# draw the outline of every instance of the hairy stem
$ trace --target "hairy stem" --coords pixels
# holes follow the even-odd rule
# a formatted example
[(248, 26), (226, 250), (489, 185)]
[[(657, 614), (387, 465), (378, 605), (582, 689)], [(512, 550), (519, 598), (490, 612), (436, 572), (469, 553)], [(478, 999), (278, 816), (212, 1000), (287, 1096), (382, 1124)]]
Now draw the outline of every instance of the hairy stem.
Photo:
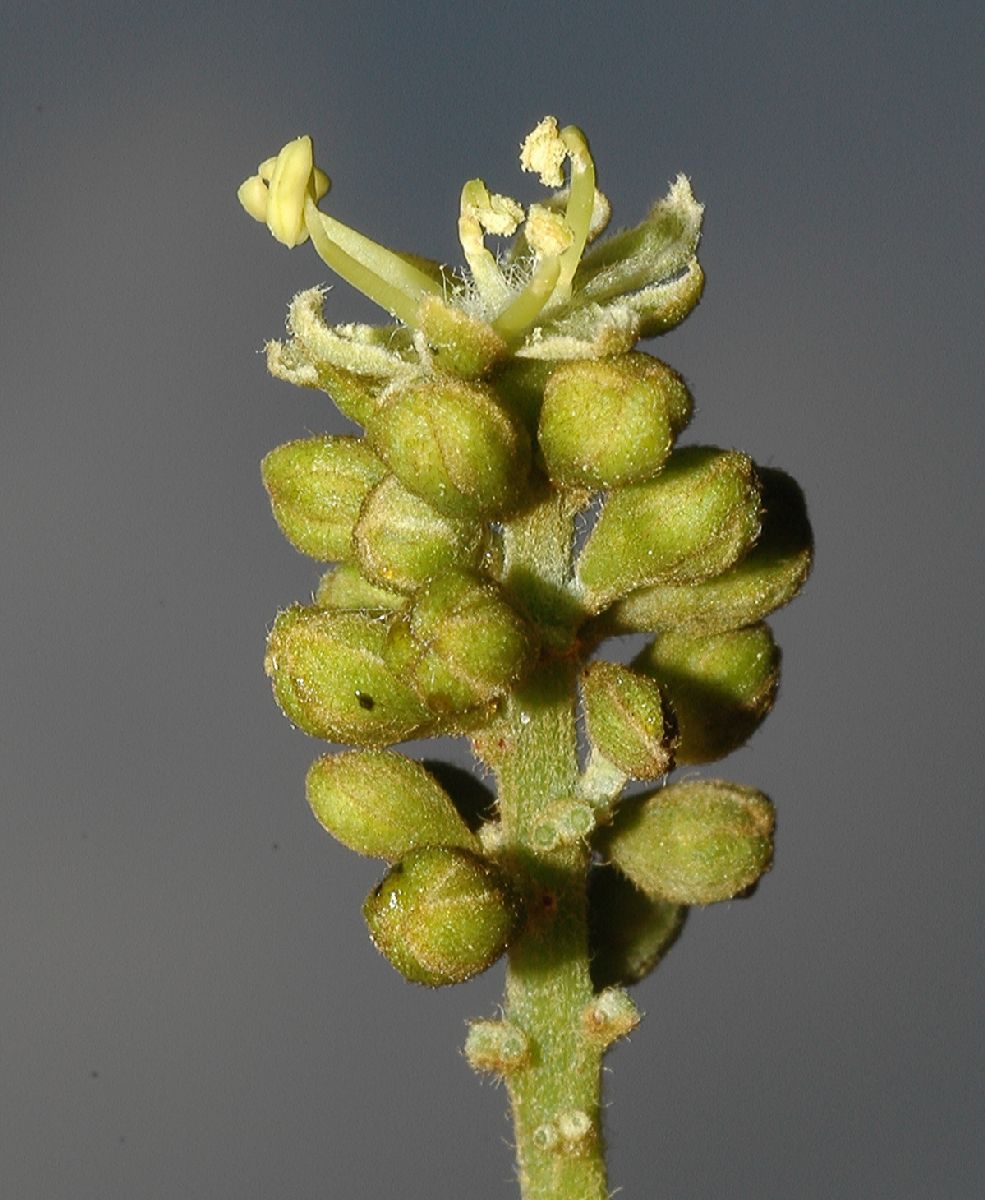
[[(560, 811), (575, 800), (579, 774), (574, 723), (578, 659), (560, 648), (567, 639), (558, 637), (558, 651), (550, 647), (533, 675), (510, 695), (501, 718), (480, 751), (497, 773), (504, 856), (525, 894), (527, 925), (509, 951), (505, 1019), (525, 1033), (531, 1051), (525, 1063), (507, 1074), (523, 1200), (606, 1200), (607, 1191), (600, 1122), (600, 1080), (602, 1049), (591, 1037), (584, 1016), (593, 999), (588, 960), (586, 882), (590, 851), (580, 840), (559, 843), (549, 834)], [(573, 606), (569, 585), (573, 513), (554, 497), (541, 501), (507, 526), (508, 588), (521, 594), (526, 609), (536, 610), (542, 626), (561, 628), (573, 618)]]

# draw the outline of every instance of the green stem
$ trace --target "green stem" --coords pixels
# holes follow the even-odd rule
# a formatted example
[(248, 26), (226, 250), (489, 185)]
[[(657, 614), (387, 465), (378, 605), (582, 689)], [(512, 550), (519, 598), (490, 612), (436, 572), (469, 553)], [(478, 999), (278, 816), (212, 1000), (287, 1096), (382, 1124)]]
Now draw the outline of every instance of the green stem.
[(507, 851), (524, 886), (528, 917), (526, 929), (510, 950), (504, 1019), (525, 1032), (530, 1044), (529, 1062), (507, 1074), (523, 1200), (604, 1200), (608, 1196), (600, 1120), (601, 1046), (589, 1036), (584, 1017), (593, 997), (588, 965), (586, 903), (587, 849), (579, 843), (540, 853), (535, 845), (540, 813), (554, 801), (573, 792), (577, 777), (574, 720), (574, 664), (559, 660), (512, 696), (505, 719), (508, 750), (498, 765), (499, 800)]
[[(586, 884), (590, 850), (580, 840), (544, 848), (542, 835), (545, 813), (574, 800), (579, 779), (575, 719), (576, 680), (580, 665), (575, 655), (548, 653), (532, 676), (509, 696), (501, 719), (479, 749), (497, 773), (504, 859), (525, 895), (526, 926), (509, 953), (504, 1019), (525, 1033), (530, 1050), (525, 1062), (506, 1073), (514, 1120), (519, 1173), (523, 1200), (605, 1200), (608, 1195), (600, 1120), (601, 1046), (585, 1021), (593, 999), (588, 960)], [(523, 582), (524, 601), (544, 619), (551, 608), (558, 624), (571, 612), (563, 598), (571, 561), (571, 512), (562, 515), (555, 501), (542, 501), (507, 530), (508, 582)], [(541, 589), (531, 588), (534, 573), (541, 579)]]

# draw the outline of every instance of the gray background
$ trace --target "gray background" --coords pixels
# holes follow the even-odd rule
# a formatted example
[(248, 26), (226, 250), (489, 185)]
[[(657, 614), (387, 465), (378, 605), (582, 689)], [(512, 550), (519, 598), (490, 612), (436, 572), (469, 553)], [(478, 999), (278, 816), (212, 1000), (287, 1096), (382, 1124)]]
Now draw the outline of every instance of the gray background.
[[(259, 352), (295, 290), (330, 278), (308, 247), (287, 253), (237, 209), (235, 186), (288, 138), (309, 130), (335, 185), (326, 208), (384, 241), (455, 262), (458, 188), (477, 173), (499, 190), (534, 196), (514, 162), (518, 141), (547, 111), (587, 129), (617, 221), (632, 222), (682, 169), (706, 204), (706, 300), (683, 328), (650, 347), (688, 375), (700, 408), (688, 438), (739, 447), (794, 474), (807, 490), (820, 549), (808, 593), (774, 622), (785, 652), (783, 698), (761, 733), (720, 771), (770, 792), (780, 811), (778, 865), (752, 900), (701, 911), (665, 965), (636, 992), (649, 1015), (608, 1076), (612, 1182), (628, 1197), (975, 1197), (983, 1190), (981, 650), (982, 546), (983, 19), (978, 3), (495, 4), (463, 16), (459, 5), (6, 3), (0, 9), (2, 513), (2, 808), (0, 812), (0, 1194), (54, 1200), (514, 1196), (504, 1092), (474, 1080), (459, 1052), (467, 1017), (494, 1012), (503, 969), (439, 994), (405, 985), (368, 944), (358, 908), (379, 870), (332, 843), (309, 818), (302, 775), (319, 748), (278, 715), (260, 667), (264, 632), (278, 606), (308, 595), (318, 571), (281, 541), (258, 481), (257, 460), (279, 441), (338, 426), (326, 401), (267, 379)], [(329, 298), (329, 319), (376, 319), (372, 308), (340, 286)]]

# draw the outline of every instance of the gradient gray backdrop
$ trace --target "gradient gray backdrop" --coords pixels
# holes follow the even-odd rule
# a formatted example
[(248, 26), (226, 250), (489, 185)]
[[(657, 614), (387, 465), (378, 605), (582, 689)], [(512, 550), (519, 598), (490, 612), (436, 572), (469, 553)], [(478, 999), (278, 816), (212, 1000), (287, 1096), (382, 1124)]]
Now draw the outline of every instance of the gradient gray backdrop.
[[(685, 326), (652, 348), (688, 375), (700, 407), (688, 438), (739, 447), (796, 475), (808, 493), (819, 549), (808, 593), (774, 622), (785, 652), (782, 700), (762, 731), (721, 772), (770, 792), (779, 808), (778, 864), (753, 899), (699, 912), (663, 968), (636, 990), (647, 1018), (608, 1076), (612, 1181), (627, 1198), (970, 1198), (983, 1194), (982, 756), (983, 112), (983, 19), (979, 3), (496, 3), (464, 16), (462, 4), (5, 2), (0, 9), (0, 319), (3, 746), (0, 822), (0, 1195), (16, 1200), (371, 1200), (378, 1197), (505, 1200), (516, 1195), (503, 1092), (474, 1079), (459, 1052), (467, 1018), (495, 1011), (503, 970), (436, 994), (404, 984), (368, 944), (358, 907), (379, 872), (320, 833), (303, 802), (303, 774), (318, 748), (277, 713), (260, 667), (265, 630), (277, 608), (309, 594), (318, 570), (291, 550), (273, 525), (256, 467), (266, 449), (303, 433), (343, 427), (324, 399), (269, 380), (259, 353), (294, 291), (330, 277), (308, 246), (288, 254), (237, 209), (235, 186), (288, 138), (309, 130), (335, 185), (327, 207), (383, 241), (455, 262), (458, 188), (471, 175), (530, 198), (514, 160), (519, 139), (546, 112), (586, 128), (619, 223), (635, 220), (681, 169), (706, 203), (706, 298)], [(376, 319), (370, 306), (341, 286), (328, 298), (330, 319)]]

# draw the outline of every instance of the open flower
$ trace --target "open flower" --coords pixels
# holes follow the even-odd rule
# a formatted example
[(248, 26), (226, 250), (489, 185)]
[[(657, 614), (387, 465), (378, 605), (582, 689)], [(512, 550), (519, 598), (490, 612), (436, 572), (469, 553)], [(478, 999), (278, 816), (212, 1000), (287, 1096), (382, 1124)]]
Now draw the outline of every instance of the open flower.
[[(595, 186), (595, 166), (586, 137), (575, 125), (560, 127), (555, 117), (545, 117), (522, 143), (520, 167), (537, 174), (552, 194), (525, 209), (510, 197), (490, 192), (481, 179), (469, 180), (462, 191), (458, 228), (467, 267), (457, 273), (421, 258), (391, 251), (316, 207), (329, 188), (329, 178), (314, 165), (311, 137), (300, 136), (267, 161), (238, 190), (246, 212), (267, 225), (276, 240), (293, 247), (311, 238), (317, 253), (332, 270), (400, 321), (413, 338), (413, 353), (425, 368), (443, 341), (439, 329), (457, 328), (460, 341), (466, 328), (484, 353), (464, 356), (474, 374), (476, 360), (491, 366), (501, 352), (541, 359), (591, 358), (626, 352), (640, 340), (678, 324), (699, 300), (704, 278), (696, 257), (702, 211), (683, 175), (640, 225), (592, 247), (608, 220), (609, 204)], [(486, 236), (516, 238), (503, 254), (495, 254), (484, 245)], [(331, 365), (361, 372), (344, 348), (331, 358)], [(407, 371), (407, 356), (402, 346), (385, 375)], [(311, 357), (303, 347), (294, 357), (300, 371)], [(311, 360), (308, 374), (317, 378), (320, 364)]]

